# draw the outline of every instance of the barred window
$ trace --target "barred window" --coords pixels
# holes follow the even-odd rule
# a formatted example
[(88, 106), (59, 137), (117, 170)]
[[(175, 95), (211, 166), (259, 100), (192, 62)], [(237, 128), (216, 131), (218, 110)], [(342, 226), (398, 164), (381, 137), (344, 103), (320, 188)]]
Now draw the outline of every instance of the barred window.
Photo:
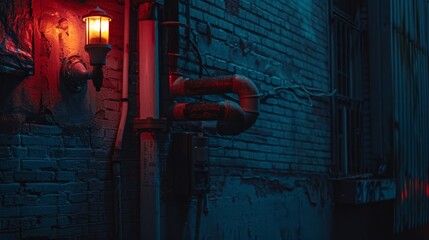
[(333, 104), (334, 108), (334, 154), (336, 162), (336, 176), (347, 176), (364, 173), (363, 158), (363, 108), (364, 104), (363, 87), (364, 77), (362, 73), (364, 60), (363, 53), (363, 41), (362, 20), (360, 12), (361, 1), (357, 0), (332, 0), (332, 19), (331, 23), (332, 39), (332, 68), (333, 86), (337, 91)]

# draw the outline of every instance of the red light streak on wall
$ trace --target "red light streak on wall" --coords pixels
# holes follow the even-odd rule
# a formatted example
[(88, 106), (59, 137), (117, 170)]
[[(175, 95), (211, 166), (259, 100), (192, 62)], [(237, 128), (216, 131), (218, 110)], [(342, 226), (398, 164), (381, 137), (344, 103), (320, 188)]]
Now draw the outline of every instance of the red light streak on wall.
[(406, 200), (413, 195), (424, 195), (428, 200), (429, 198), (429, 185), (428, 181), (425, 181), (417, 179), (409, 179), (405, 181), (404, 182), (403, 187), (400, 194), (401, 196), (401, 201), (405, 201)]

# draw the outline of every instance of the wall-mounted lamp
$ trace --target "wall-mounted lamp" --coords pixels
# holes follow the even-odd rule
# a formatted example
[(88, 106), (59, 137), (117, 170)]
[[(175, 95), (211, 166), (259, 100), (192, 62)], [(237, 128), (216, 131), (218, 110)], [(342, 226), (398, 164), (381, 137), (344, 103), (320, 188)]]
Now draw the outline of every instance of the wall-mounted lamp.
[(111, 50), (111, 46), (109, 43), (109, 22), (111, 21), (112, 17), (99, 7), (97, 7), (82, 17), (86, 24), (85, 49), (90, 57), (90, 63), (93, 67), (93, 71), (88, 71), (82, 59), (77, 55), (70, 56), (62, 62), (62, 76), (65, 80), (65, 84), (72, 92), (79, 92), (84, 88), (88, 79), (92, 79), (95, 87), (97, 91), (100, 91), (103, 79), (103, 75), (102, 66), (106, 64), (106, 54)]

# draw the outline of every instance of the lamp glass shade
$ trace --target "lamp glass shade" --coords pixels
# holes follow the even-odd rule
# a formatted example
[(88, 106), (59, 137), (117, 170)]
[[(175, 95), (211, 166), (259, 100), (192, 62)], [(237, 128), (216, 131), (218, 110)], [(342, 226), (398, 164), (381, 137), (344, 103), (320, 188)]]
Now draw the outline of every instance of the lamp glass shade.
[(86, 23), (86, 36), (85, 43), (86, 45), (95, 44), (109, 44), (109, 22), (111, 21), (111, 17), (108, 15), (101, 9), (98, 7), (83, 17), (83, 19)]

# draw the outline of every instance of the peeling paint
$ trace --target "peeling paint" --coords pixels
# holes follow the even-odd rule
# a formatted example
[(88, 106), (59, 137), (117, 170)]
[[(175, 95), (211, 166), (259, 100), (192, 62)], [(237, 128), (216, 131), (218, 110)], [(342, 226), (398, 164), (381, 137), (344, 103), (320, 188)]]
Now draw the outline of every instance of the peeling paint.
[(0, 69), (0, 73), (4, 73), (23, 76), (33, 75), (34, 71), (33, 50), (33, 19), (30, 6), (32, 1), (26, 0), (13, 1), (7, 0), (0, 1)]
[(266, 196), (270, 194), (275, 194), (282, 193), (285, 191), (290, 191), (297, 186), (295, 180), (293, 179), (287, 179), (282, 181), (278, 180), (280, 179), (255, 176), (253, 177), (242, 177), (241, 180), (242, 183), (252, 185), (255, 189), (256, 195), (259, 196)]

